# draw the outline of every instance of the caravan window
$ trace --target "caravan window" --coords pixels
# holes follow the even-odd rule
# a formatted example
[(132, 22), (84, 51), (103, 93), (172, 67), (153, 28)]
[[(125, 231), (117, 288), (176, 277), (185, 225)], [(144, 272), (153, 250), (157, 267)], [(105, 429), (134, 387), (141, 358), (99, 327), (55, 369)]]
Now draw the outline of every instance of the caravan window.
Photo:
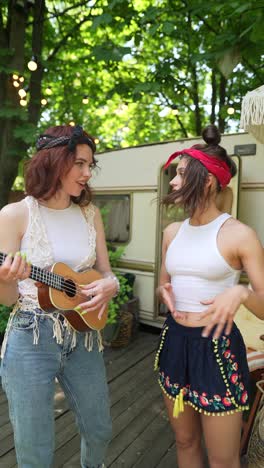
[(94, 203), (100, 210), (104, 221), (106, 237), (106, 240), (110, 242), (122, 243), (126, 243), (129, 239), (130, 229), (130, 194), (98, 194), (94, 196)]

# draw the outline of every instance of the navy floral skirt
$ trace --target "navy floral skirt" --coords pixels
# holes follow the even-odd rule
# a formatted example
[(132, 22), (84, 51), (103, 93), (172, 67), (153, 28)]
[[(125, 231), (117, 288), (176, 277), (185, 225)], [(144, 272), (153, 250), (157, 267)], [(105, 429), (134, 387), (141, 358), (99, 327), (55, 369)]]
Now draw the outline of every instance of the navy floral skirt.
[(202, 338), (203, 327), (187, 327), (177, 324), (170, 314), (165, 323), (161, 333), (159, 346), (155, 360), (155, 369), (159, 369), (159, 383), (166, 396), (175, 401), (173, 414), (176, 418), (184, 408), (184, 403), (191, 405), (194, 409), (207, 415), (227, 414), (248, 409), (249, 369), (248, 369), (245, 345), (239, 330), (235, 323), (229, 336), (222, 335), (218, 340), (212, 339), (212, 335), (206, 338)]

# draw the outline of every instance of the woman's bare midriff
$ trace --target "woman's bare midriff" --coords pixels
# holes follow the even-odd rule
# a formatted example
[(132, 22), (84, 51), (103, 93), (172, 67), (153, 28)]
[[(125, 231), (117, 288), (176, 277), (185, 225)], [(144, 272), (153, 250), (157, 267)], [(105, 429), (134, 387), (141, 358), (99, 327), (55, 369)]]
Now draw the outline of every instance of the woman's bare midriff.
[(174, 319), (175, 321), (181, 325), (189, 327), (203, 327), (209, 324), (211, 317), (204, 317), (206, 318), (200, 320), (199, 318), (201, 315), (201, 313), (193, 312), (185, 312), (179, 311), (184, 317), (185, 318), (180, 318)]

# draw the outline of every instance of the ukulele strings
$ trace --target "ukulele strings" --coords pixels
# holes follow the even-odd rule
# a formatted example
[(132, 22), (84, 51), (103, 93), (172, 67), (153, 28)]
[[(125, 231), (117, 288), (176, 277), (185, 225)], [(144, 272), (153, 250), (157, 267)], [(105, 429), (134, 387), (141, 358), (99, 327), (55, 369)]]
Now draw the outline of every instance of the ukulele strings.
[[(81, 288), (75, 283), (72, 285), (66, 283), (67, 280), (65, 281), (63, 276), (56, 274), (57, 277), (62, 280), (61, 283), (61, 290), (66, 292), (67, 293), (72, 294), (76, 297), (82, 298), (82, 297), (86, 298), (87, 296), (83, 293)], [(54, 275), (55, 274), (51, 272), (47, 272), (49, 275), (50, 276)], [(48, 286), (52, 288), (52, 285), (48, 285)]]
[[(69, 284), (61, 289), (67, 293), (71, 293), (74, 294), (75, 297), (88, 297), (82, 292), (82, 289), (75, 283), (76, 284), (72, 286), (70, 285)], [(0, 253), (0, 261), (2, 264), (5, 259), (6, 255), (7, 254), (4, 254)], [(64, 280), (63, 276), (59, 275), (56, 276), (61, 279), (63, 285)], [(54, 273), (47, 271), (48, 275), (50, 276), (54, 275)], [(32, 266), (34, 267), (32, 268), (37, 268), (39, 267)], [(37, 272), (34, 272), (34, 269), (33, 270), (33, 274)], [(53, 286), (47, 285), (51, 287)], [(77, 292), (76, 293), (76, 294), (73, 293)]]

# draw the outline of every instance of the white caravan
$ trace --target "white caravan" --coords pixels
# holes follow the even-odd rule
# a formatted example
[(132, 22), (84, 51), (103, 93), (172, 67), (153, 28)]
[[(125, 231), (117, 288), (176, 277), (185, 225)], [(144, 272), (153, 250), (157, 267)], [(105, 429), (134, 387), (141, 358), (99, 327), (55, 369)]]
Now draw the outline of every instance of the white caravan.
[[(174, 152), (201, 142), (201, 138), (193, 138), (128, 148), (97, 154), (99, 169), (93, 176), (92, 183), (98, 205), (108, 207), (107, 238), (115, 244), (124, 246), (124, 255), (119, 265), (121, 271), (134, 273), (136, 277), (134, 289), (134, 294), (140, 298), (140, 322), (160, 327), (164, 320), (164, 311), (156, 299), (155, 292), (158, 282), (158, 278), (161, 256), (162, 231), (166, 224), (175, 220), (184, 218), (180, 210), (167, 210), (159, 203), (159, 199), (169, 191), (169, 181), (172, 177), (172, 166), (164, 172), (163, 165), (169, 155)], [(232, 214), (243, 222), (253, 227), (257, 232), (264, 245), (264, 145), (260, 144), (250, 134), (244, 133), (233, 134), (223, 135), (221, 143), (226, 149), (229, 155), (233, 156), (238, 166), (238, 174), (230, 183), (233, 194)]]

